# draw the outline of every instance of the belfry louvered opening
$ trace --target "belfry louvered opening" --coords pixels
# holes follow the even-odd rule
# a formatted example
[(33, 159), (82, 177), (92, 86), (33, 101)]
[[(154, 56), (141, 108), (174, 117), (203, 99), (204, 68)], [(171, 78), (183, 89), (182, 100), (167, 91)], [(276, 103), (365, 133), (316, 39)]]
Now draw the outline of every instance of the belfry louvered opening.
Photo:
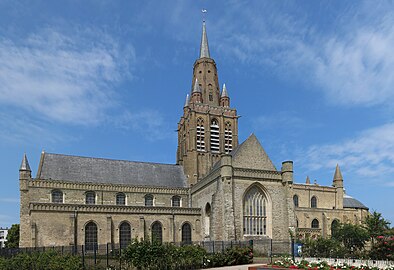
[(225, 128), (224, 137), (224, 141), (225, 153), (227, 153), (227, 154), (231, 152), (233, 148), (232, 147), (232, 134), (231, 123), (227, 122)]
[(215, 119), (214, 118), (211, 122), (210, 129), (210, 148), (211, 152), (215, 153), (219, 153), (220, 151), (219, 128), (218, 121)]
[(202, 119), (198, 119), (197, 121), (196, 132), (196, 145), (197, 151), (205, 152), (205, 134), (204, 123)]

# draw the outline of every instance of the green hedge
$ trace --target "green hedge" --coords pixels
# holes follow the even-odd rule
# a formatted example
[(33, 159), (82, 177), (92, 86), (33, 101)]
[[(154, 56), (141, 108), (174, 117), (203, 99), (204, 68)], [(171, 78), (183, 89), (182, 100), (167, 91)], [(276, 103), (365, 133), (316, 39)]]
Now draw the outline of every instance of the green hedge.
[(14, 256), (7, 258), (0, 257), (0, 270), (40, 270), (44, 269), (49, 270), (77, 270), (82, 269), (82, 262), (81, 258), (77, 256), (67, 255), (63, 255), (57, 252), (53, 251), (48, 251), (44, 252), (20, 253)]
[(129, 266), (133, 266), (139, 269), (148, 269), (152, 270), (159, 269), (178, 269), (203, 268), (234, 265), (249, 263), (253, 261), (253, 255), (249, 247), (239, 248), (241, 247), (234, 247), (226, 250), (225, 252), (221, 253), (208, 254), (205, 249), (197, 245), (187, 245), (178, 247), (172, 244), (151, 243), (150, 241), (143, 241), (134, 240), (125, 250), (123, 253), (123, 260), (127, 262)]

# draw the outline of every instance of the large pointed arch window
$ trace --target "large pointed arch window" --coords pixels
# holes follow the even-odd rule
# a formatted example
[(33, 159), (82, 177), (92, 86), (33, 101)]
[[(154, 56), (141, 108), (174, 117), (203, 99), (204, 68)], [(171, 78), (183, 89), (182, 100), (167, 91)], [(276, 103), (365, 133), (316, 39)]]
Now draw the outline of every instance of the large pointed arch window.
[(97, 249), (98, 241), (97, 230), (97, 226), (94, 222), (90, 221), (92, 222), (87, 223), (85, 227), (85, 247), (86, 251), (92, 251), (96, 249)]
[(152, 237), (152, 241), (155, 242), (162, 243), (162, 226), (160, 222), (159, 221), (155, 221), (152, 225), (151, 229)]
[(231, 123), (229, 122), (227, 122), (225, 126), (224, 139), (225, 153), (227, 153), (227, 154), (231, 152), (233, 148), (232, 143), (232, 134)]
[(204, 121), (200, 118), (197, 119), (196, 134), (196, 145), (197, 151), (205, 152), (205, 136)]
[(267, 235), (267, 208), (268, 203), (267, 199), (263, 193), (260, 189), (256, 187), (252, 187), (247, 193), (244, 198), (243, 205), (244, 214), (243, 229), (244, 235)]
[(119, 227), (119, 238), (120, 248), (126, 248), (131, 241), (131, 227), (129, 223), (125, 221), (121, 223)]
[(182, 225), (182, 243), (186, 244), (190, 244), (192, 242), (191, 229), (191, 225), (188, 223), (186, 223)]
[(210, 148), (211, 152), (215, 153), (219, 153), (220, 151), (219, 131), (219, 129), (218, 121), (215, 119), (214, 119), (211, 121), (210, 130)]

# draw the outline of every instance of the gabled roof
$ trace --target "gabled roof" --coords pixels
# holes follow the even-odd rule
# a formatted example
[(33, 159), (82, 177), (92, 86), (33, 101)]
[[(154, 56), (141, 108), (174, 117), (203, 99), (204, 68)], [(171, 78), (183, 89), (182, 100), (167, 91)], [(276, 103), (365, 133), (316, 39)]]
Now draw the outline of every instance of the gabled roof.
[(260, 143), (255, 135), (251, 134), (244, 142), (237, 147), (230, 153), (233, 158), (233, 166), (235, 167), (251, 169), (255, 169), (273, 171), (277, 171), (277, 170)]
[(182, 166), (177, 165), (116, 160), (97, 158), (75, 156), (47, 153), (43, 153), (41, 157), (40, 166), (37, 174), (37, 178), (75, 182), (88, 182), (93, 183), (116, 184), (143, 186), (154, 186), (175, 188), (182, 187), (187, 187), (187, 182)]
[(369, 208), (367, 207), (362, 203), (358, 200), (346, 194), (344, 194), (343, 203), (343, 207), (345, 208), (349, 208), (364, 209), (368, 210)]

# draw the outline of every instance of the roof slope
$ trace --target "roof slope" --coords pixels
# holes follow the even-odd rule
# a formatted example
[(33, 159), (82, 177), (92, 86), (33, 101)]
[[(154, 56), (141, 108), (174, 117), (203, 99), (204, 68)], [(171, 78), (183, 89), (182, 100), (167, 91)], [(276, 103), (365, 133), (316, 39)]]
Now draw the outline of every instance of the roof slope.
[(273, 171), (277, 171), (274, 165), (268, 156), (260, 143), (255, 135), (251, 134), (247, 139), (230, 153), (233, 158), (233, 163), (234, 167), (251, 169), (266, 170)]
[(362, 203), (356, 199), (346, 194), (344, 194), (343, 203), (343, 207), (345, 208), (349, 208), (364, 209), (368, 210), (369, 208), (367, 207)]
[(174, 187), (187, 187), (187, 181), (183, 171), (183, 167), (178, 165), (127, 161), (106, 159), (86, 157), (64, 155), (48, 153), (43, 153), (41, 157), (40, 166), (37, 174), (37, 178), (42, 179), (48, 179), (75, 182), (85, 182), (147, 186)]

